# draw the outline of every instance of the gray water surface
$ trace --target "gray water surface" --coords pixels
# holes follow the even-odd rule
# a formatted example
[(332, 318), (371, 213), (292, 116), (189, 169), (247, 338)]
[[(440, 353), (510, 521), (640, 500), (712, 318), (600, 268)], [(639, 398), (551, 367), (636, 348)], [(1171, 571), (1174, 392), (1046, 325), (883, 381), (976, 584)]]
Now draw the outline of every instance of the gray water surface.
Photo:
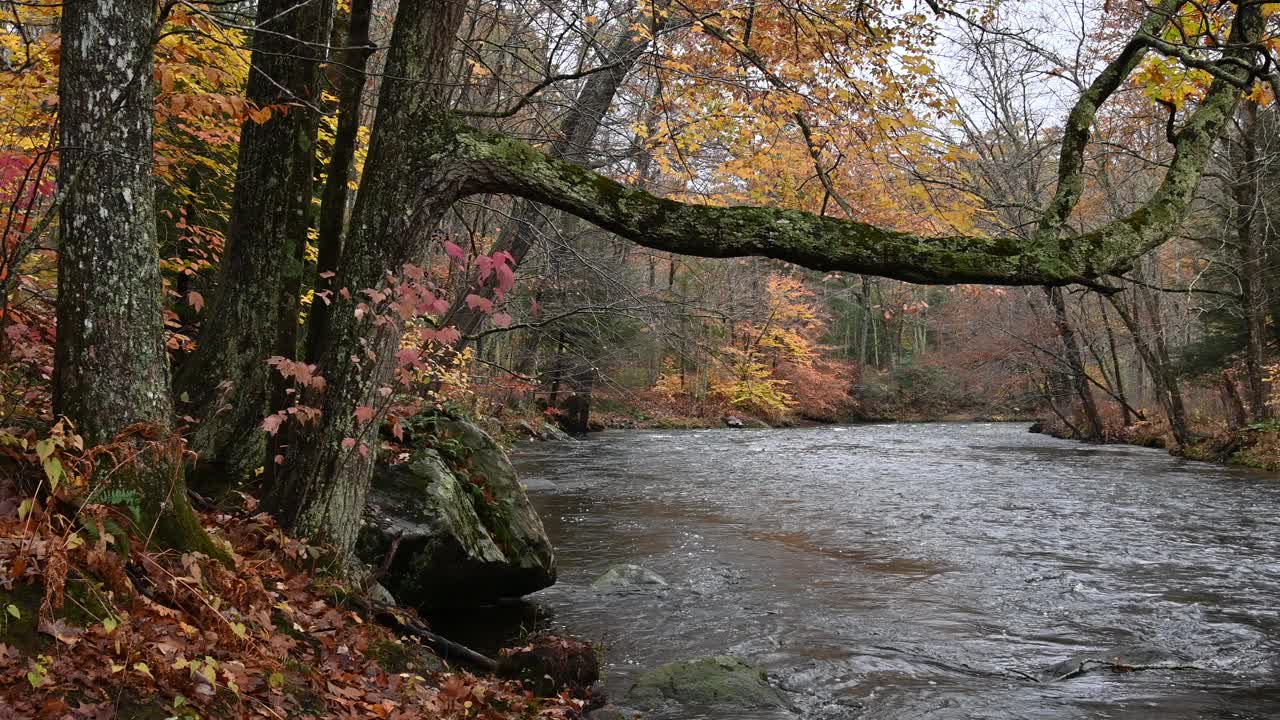
[[(563, 629), (604, 643), (609, 694), (620, 698), (638, 673), (665, 663), (721, 653), (739, 654), (764, 667), (796, 708), (751, 718), (1280, 718), (1280, 482), (1273, 476), (1178, 460), (1160, 451), (1121, 446), (1088, 446), (1027, 433), (1024, 424), (888, 424), (757, 431), (607, 432), (578, 443), (526, 445), (514, 457), (557, 548), (561, 582), (532, 598)], [(1136, 644), (1170, 651), (1186, 669), (1092, 673), (1056, 682), (1038, 683), (1027, 677), (1079, 653)], [(599, 593), (589, 583), (611, 564), (638, 563), (666, 577), (672, 587), (654, 591)], [(696, 717), (743, 720), (742, 712), (712, 710)]]

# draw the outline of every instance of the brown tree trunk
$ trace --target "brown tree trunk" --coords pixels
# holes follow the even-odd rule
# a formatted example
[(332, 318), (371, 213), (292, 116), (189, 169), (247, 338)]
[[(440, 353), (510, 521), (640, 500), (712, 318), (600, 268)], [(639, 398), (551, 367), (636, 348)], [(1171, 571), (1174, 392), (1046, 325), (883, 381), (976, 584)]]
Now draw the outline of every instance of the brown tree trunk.
[(1232, 430), (1238, 429), (1247, 424), (1248, 419), (1243, 402), (1237, 389), (1236, 382), (1229, 369), (1223, 369), (1220, 386), (1222, 393), (1223, 403), (1227, 413), (1228, 428)]
[(90, 447), (119, 440), (135, 455), (120, 467), (99, 470), (96, 480), (136, 495), (143, 522), (142, 533), (162, 545), (225, 557), (203, 530), (188, 501), (183, 473), (182, 445), (173, 432), (155, 214), (152, 157), (154, 4), (149, 0), (119, 0), (111, 3), (73, 0), (63, 5), (61, 68), (59, 82), (60, 142), (59, 188), (66, 196), (60, 211), (61, 233), (54, 398), (55, 413), (69, 418)]
[[(1133, 424), (1135, 412), (1131, 407), (1126, 395), (1122, 372), (1114, 332), (1109, 315), (1106, 309), (1106, 303), (1100, 295), (1098, 295), (1098, 304), (1103, 320), (1108, 343), (1108, 349), (1111, 361), (1117, 395), (1122, 408), (1124, 426), (1128, 427)], [(1139, 419), (1144, 419), (1139, 413)]]
[(319, 69), (329, 37), (334, 1), (260, 0), (247, 93), (248, 99), (259, 106), (288, 105), (288, 110), (272, 109), (270, 119), (261, 124), (249, 119), (242, 125), (237, 174), (225, 250), (221, 261), (218, 287), (210, 301), (195, 351), (182, 368), (177, 385), (192, 402), (192, 412), (203, 420), (191, 441), (203, 460), (235, 478), (249, 477), (265, 460), (266, 435), (259, 427), (270, 406), (277, 375), (265, 362), (272, 354), (294, 358), (302, 251), (306, 239), (313, 188), (314, 145), (319, 115), (312, 109), (319, 98)]
[(1255, 102), (1246, 99), (1241, 108), (1240, 135), (1232, 153), (1232, 163), (1235, 176), (1232, 189), (1235, 203), (1235, 219), (1240, 263), (1241, 301), (1247, 340), (1245, 358), (1247, 395), (1253, 421), (1261, 421), (1269, 418), (1268, 395), (1263, 377), (1265, 358), (1267, 301), (1264, 280), (1265, 260), (1262, 244), (1262, 235), (1255, 223), (1260, 198), (1256, 141), (1258, 108)]
[(1104, 426), (1093, 396), (1078, 342), (1068, 317), (1064, 298), (1060, 288), (1045, 288), (1055, 313), (1055, 322), (1064, 350), (1064, 355), (1072, 375), (1071, 379), (1086, 422), (1087, 440), (1101, 440), (1104, 436)]
[[(1164, 411), (1176, 443), (1180, 446), (1186, 446), (1191, 440), (1181, 393), (1176, 378), (1167, 362), (1167, 354), (1158, 351), (1148, 340), (1136, 317), (1116, 294), (1110, 294), (1108, 299), (1133, 339), (1135, 348), (1152, 377), (1157, 397)], [(1153, 310), (1154, 336), (1159, 337), (1160, 329), (1158, 309), (1149, 305), (1149, 310)]]

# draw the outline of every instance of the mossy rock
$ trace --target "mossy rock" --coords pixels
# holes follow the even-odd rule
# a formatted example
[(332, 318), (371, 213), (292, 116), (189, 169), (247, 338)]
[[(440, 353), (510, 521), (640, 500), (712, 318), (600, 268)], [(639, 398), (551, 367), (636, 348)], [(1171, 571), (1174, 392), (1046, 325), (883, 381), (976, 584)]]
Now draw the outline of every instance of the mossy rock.
[(653, 710), (672, 703), (684, 706), (729, 706), (741, 709), (784, 708), (787, 704), (777, 690), (768, 684), (765, 673), (740, 658), (732, 656), (716, 656), (666, 665), (642, 675), (627, 694), (622, 704), (641, 710)]
[(381, 565), (394, 543), (397, 547), (389, 571), (381, 582), (403, 604), (426, 610), (471, 606), (531, 593), (555, 583), (556, 571), (552, 545), (507, 456), (488, 434), (467, 421), (436, 418), (413, 423), (413, 447), (408, 462), (397, 466), (380, 466), (376, 471), (357, 548), (360, 558), (374, 566)]

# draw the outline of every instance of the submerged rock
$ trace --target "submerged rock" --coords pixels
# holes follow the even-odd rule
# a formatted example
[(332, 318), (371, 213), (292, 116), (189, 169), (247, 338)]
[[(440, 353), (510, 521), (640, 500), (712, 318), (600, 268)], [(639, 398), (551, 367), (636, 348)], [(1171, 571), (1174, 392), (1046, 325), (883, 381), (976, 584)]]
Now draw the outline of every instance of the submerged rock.
[(1118, 647), (1107, 651), (1080, 653), (1066, 660), (1054, 664), (1042, 670), (1039, 677), (1044, 683), (1067, 679), (1095, 671), (1130, 672), (1142, 670), (1178, 669), (1186, 667), (1185, 660), (1174, 653), (1154, 646), (1134, 645)]
[(362, 560), (376, 567), (382, 565), (393, 544), (397, 546), (388, 572), (380, 581), (403, 604), (423, 609), (469, 606), (530, 593), (554, 584), (556, 572), (552, 546), (507, 457), (488, 434), (469, 422), (432, 418), (429, 431), (415, 425), (408, 462), (395, 466), (380, 466), (375, 470), (357, 550)]
[(735, 416), (726, 416), (722, 419), (725, 426), (732, 428), (742, 428), (746, 427), (746, 423), (742, 419)]
[(622, 704), (641, 710), (651, 710), (671, 703), (690, 706), (728, 706), (741, 709), (772, 708), (786, 707), (786, 703), (778, 691), (769, 685), (764, 672), (733, 656), (716, 656), (666, 665), (642, 675), (627, 694)]
[(611, 567), (592, 582), (591, 587), (598, 589), (603, 589), (647, 586), (652, 587), (664, 587), (668, 585), (667, 581), (661, 576), (650, 570), (641, 566), (632, 564), (619, 564)]

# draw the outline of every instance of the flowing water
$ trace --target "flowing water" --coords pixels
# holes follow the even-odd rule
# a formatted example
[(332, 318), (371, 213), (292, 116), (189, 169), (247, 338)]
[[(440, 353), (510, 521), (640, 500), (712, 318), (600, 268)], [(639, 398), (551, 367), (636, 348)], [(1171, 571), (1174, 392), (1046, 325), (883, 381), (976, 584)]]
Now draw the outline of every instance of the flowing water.
[[(578, 443), (530, 445), (514, 455), (557, 549), (561, 582), (531, 598), (556, 627), (603, 642), (610, 695), (620, 697), (638, 673), (665, 663), (723, 653), (741, 655), (764, 668), (795, 707), (788, 713), (701, 712), (696, 717), (729, 720), (748, 718), (1280, 718), (1280, 481), (1274, 476), (1173, 459), (1164, 452), (1124, 446), (1089, 446), (1027, 433), (1024, 424), (893, 424), (757, 431), (607, 432)], [(1081, 653), (1134, 645), (1160, 648), (1177, 669), (1089, 673), (1053, 682), (1036, 682), (1045, 668)], [(627, 592), (596, 592), (591, 580), (615, 563), (637, 563), (666, 577), (671, 587)]]

